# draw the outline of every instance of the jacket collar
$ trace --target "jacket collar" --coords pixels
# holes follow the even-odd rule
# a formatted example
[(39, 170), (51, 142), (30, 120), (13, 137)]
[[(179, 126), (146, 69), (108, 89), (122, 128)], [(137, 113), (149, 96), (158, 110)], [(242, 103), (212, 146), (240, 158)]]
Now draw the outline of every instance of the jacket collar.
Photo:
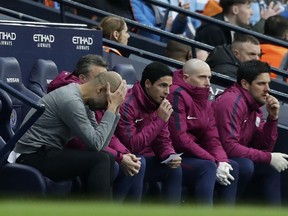
[(190, 84), (186, 83), (183, 79), (183, 71), (181, 68), (180, 70), (176, 70), (173, 75), (173, 85), (177, 85), (183, 88), (193, 99), (194, 100), (201, 104), (206, 104), (209, 96), (209, 88), (205, 87), (197, 87), (193, 86)]
[(257, 102), (248, 91), (239, 85), (239, 84), (236, 83), (231, 87), (234, 88), (238, 89), (241, 93), (241, 94), (243, 97), (248, 107), (252, 110), (258, 111), (259, 112), (262, 105)]
[(140, 84), (139, 80), (134, 86), (133, 85), (132, 91), (135, 96), (136, 99), (140, 105), (141, 105), (143, 110), (147, 110), (145, 111), (149, 113), (155, 112), (158, 109), (159, 105), (158, 105), (149, 98), (145, 91)]

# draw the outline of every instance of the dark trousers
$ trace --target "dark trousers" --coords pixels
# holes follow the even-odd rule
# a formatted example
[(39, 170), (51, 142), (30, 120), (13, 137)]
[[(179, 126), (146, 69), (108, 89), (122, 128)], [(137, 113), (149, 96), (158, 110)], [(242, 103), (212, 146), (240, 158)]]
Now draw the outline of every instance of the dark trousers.
[(183, 187), (187, 189), (187, 194), (188, 198), (194, 198), (196, 203), (201, 204), (209, 205), (213, 205), (214, 201), (219, 203), (223, 203), (231, 205), (235, 204), (237, 192), (238, 174), (239, 171), (237, 162), (230, 160), (229, 162), (233, 169), (234, 170), (229, 173), (234, 177), (235, 181), (230, 181), (232, 185), (224, 186), (216, 183), (216, 172), (217, 168), (216, 163), (211, 161), (194, 158), (185, 157), (182, 159), (183, 179)]
[(196, 203), (201, 204), (209, 205), (213, 205), (213, 199), (216, 177), (216, 171), (217, 167), (215, 163), (211, 161), (194, 158), (184, 157), (182, 158), (183, 180), (183, 185), (187, 190), (187, 198), (194, 198)]
[(80, 176), (82, 181), (84, 191), (96, 198), (103, 199), (111, 199), (111, 191), (113, 179), (114, 167), (114, 157), (110, 154), (106, 152), (102, 152), (83, 150), (64, 149), (60, 150), (56, 149), (48, 150), (42, 148), (35, 153), (20, 155), (16, 162), (19, 163), (29, 165), (37, 169), (45, 176), (56, 182), (68, 180)]
[(146, 169), (146, 162), (144, 157), (141, 157), (141, 167), (137, 175), (131, 176), (126, 175), (126, 174), (120, 164), (119, 172), (113, 184), (113, 197), (115, 201), (123, 202), (124, 201), (130, 201), (136, 203), (140, 203), (142, 198), (143, 184), (145, 171)]
[(175, 204), (179, 204), (181, 200), (181, 191), (182, 175), (182, 171), (181, 167), (175, 168), (171, 168), (169, 167), (165, 164), (161, 164), (159, 160), (155, 157), (145, 157), (146, 161), (146, 170), (144, 180), (144, 182), (150, 184), (161, 183), (161, 187), (160, 191), (161, 195), (161, 201), (167, 202)]
[(233, 158), (239, 165), (239, 173), (238, 192), (238, 196), (239, 202), (251, 203), (251, 201), (275, 205), (280, 205), (281, 203), (280, 174), (272, 167), (268, 164), (256, 164), (248, 158)]

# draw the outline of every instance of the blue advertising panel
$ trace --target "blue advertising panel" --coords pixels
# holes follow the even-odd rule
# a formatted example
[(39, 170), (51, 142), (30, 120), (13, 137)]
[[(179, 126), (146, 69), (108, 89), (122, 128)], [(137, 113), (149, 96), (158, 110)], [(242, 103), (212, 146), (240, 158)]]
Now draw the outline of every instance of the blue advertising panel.
[(15, 57), (19, 62), (21, 68), (23, 81), (25, 85), (27, 84), (30, 72), (37, 59), (48, 59), (55, 62), (59, 70), (73, 71), (77, 61), (82, 56), (88, 54), (95, 54), (102, 55), (102, 32), (92, 29), (76, 28), (56, 27), (28, 25), (10, 24), (0, 24), (0, 57)]

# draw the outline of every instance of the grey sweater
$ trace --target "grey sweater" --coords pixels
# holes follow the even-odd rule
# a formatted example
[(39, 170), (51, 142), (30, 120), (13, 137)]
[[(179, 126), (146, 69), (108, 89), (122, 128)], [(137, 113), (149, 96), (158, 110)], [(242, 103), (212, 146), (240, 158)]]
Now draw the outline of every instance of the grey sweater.
[[(109, 111), (106, 111), (99, 125), (96, 121), (94, 112), (84, 105), (81, 95), (80, 96), (79, 84), (72, 83), (68, 85), (55, 90), (41, 98), (39, 102), (44, 104), (46, 108), (43, 114), (23, 136), (16, 145), (14, 151), (21, 154), (26, 153), (32, 153), (37, 151), (41, 146), (45, 145), (47, 149), (54, 148), (62, 149), (63, 145), (65, 144), (74, 137), (80, 138), (90, 148), (100, 151), (108, 145), (116, 127), (120, 117), (120, 114), (116, 115)], [(31, 109), (25, 118), (24, 122), (29, 119), (35, 110)]]

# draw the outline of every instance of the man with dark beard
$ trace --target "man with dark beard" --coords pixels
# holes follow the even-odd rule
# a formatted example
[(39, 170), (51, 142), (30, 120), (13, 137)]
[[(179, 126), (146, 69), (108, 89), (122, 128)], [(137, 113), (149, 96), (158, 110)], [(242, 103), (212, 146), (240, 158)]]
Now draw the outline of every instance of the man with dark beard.
[[(287, 154), (272, 152), (278, 136), (277, 129), (279, 111), (280, 107), (279, 102), (276, 98), (269, 94), (269, 87), (270, 79), (269, 72), (272, 70), (268, 64), (257, 60), (242, 63), (237, 72), (237, 83), (227, 89), (217, 97), (214, 103), (214, 109), (215, 117), (220, 139), (227, 156), (239, 164), (238, 196), (245, 188), (245, 193), (249, 191), (249, 198), (256, 189), (261, 188), (254, 194), (261, 195), (257, 201), (280, 205), (281, 201), (280, 184), (280, 172), (288, 168)], [(266, 122), (263, 119), (263, 113), (261, 109), (262, 105), (266, 105), (268, 116)], [(245, 187), (249, 185), (249, 190)]]
[[(46, 108), (43, 114), (17, 143), (14, 150), (17, 154), (17, 158), (16, 163), (20, 163), (32, 166), (39, 170), (43, 175), (57, 182), (74, 178), (78, 176), (83, 177), (83, 184), (88, 193), (96, 198), (103, 199), (109, 199), (111, 194), (111, 189), (113, 177), (114, 163), (114, 158), (107, 153), (99, 152), (107, 146), (118, 122), (119, 118), (118, 110), (123, 101), (126, 94), (126, 83), (117, 72), (110, 72), (108, 73), (100, 73), (93, 79), (83, 84), (72, 83), (51, 92), (40, 99), (39, 103), (44, 104)], [(80, 138), (85, 144), (89, 146), (89, 150), (64, 149), (63, 146), (71, 139), (76, 136)], [(96, 109), (107, 109), (101, 121), (97, 125), (94, 112)], [(33, 114), (34, 110), (31, 110), (27, 115), (25, 121)]]

